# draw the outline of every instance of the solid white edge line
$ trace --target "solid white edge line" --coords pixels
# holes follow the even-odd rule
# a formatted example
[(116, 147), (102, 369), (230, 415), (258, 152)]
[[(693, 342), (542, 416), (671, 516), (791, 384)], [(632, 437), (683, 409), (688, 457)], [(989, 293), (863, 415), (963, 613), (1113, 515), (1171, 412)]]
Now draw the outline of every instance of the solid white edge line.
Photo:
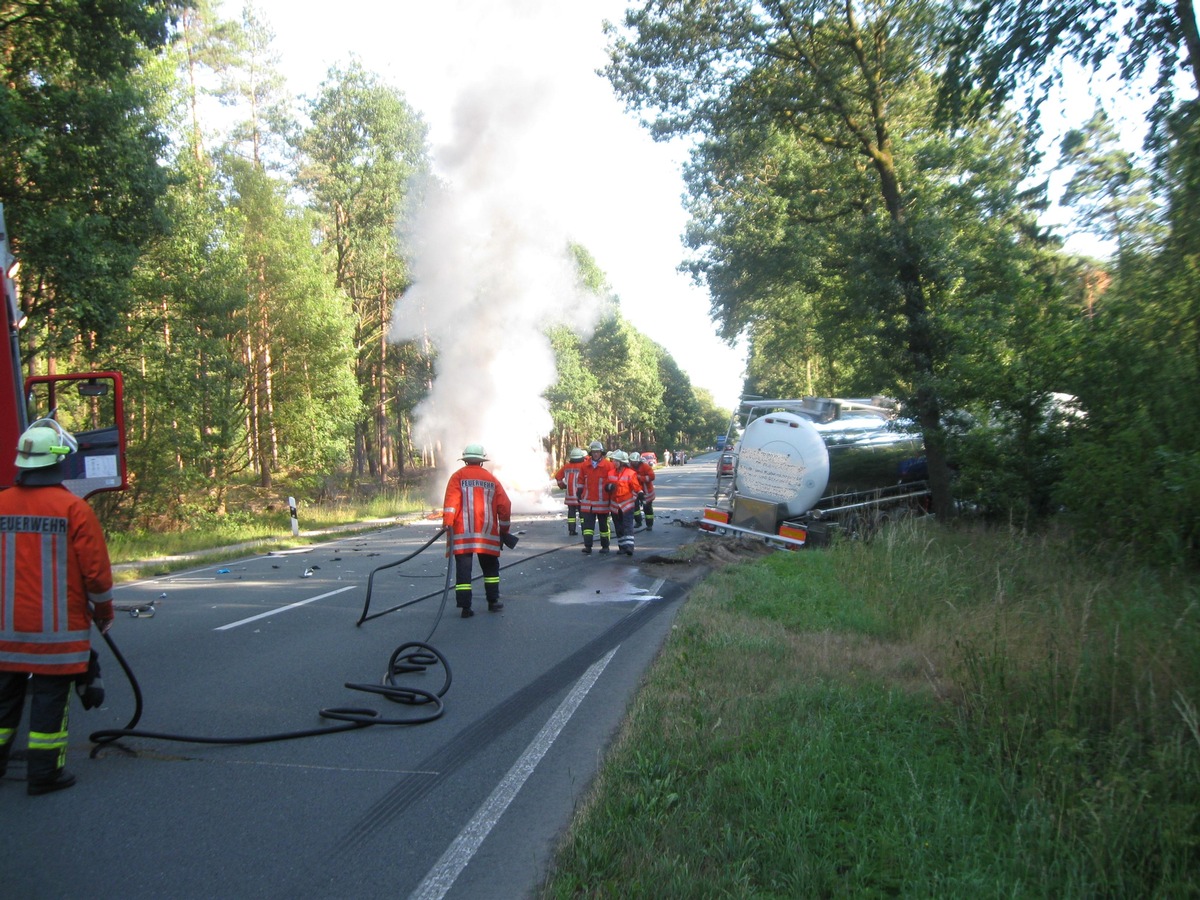
[(354, 589), (354, 586), (348, 586), (278, 608), (244, 619), (220, 626), (213, 630), (224, 631), (299, 607), (332, 596)]
[(617, 651), (619, 645), (588, 669), (510, 770), (410, 896), (410, 900), (441, 900), (473, 856), (579, 706)]

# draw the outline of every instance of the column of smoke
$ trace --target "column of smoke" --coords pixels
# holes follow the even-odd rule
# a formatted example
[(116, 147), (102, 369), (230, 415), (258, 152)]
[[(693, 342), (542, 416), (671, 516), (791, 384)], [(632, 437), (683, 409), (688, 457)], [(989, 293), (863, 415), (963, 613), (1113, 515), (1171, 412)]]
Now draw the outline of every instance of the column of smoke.
[(544, 392), (556, 381), (555, 357), (545, 332), (548, 326), (563, 323), (586, 336), (594, 325), (600, 299), (582, 289), (568, 246), (569, 237), (554, 216), (552, 197), (558, 186), (546, 178), (546, 153), (563, 153), (563, 148), (536, 144), (554, 129), (545, 121), (550, 85), (511, 71), (500, 71), (459, 96), (451, 145), (437, 151), (438, 178), (426, 187), (421, 206), (410, 223), (409, 247), (414, 285), (395, 305), (391, 339), (429, 340), (437, 350), (436, 377), (430, 393), (415, 411), (414, 439), (437, 452), (437, 481), (430, 486), (431, 500), (441, 503), (440, 489), (468, 443), (483, 443), (493, 470), (510, 495), (517, 513), (554, 510), (544, 440), (553, 426)]

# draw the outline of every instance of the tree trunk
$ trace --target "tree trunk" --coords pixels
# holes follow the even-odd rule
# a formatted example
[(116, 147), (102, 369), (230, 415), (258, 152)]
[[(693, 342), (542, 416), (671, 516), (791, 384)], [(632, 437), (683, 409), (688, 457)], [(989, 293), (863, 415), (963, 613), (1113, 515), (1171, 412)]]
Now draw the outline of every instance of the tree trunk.
[(915, 389), (912, 399), (915, 417), (922, 430), (933, 512), (940, 519), (947, 520), (952, 517), (954, 509), (950, 469), (946, 453), (946, 438), (939, 399), (935, 387), (935, 363), (936, 351), (930, 330), (927, 303), (921, 280), (917, 252), (905, 228), (901, 224), (896, 226), (898, 230), (898, 279), (902, 293), (909, 367)]

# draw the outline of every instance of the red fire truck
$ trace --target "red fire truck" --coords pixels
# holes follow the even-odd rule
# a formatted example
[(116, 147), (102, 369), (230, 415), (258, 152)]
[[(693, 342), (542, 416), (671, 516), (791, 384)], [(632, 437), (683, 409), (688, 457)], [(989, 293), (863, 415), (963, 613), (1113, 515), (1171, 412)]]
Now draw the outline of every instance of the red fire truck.
[(62, 483), (80, 497), (127, 487), (122, 377), (118, 372), (99, 372), (24, 376), (20, 347), (20, 331), (26, 320), (19, 303), (15, 278), (19, 264), (11, 251), (2, 204), (0, 204), (0, 261), (3, 290), (2, 302), (7, 330), (6, 339), (0, 342), (0, 490), (13, 485), (15, 474), (15, 450), (19, 436), (31, 423), (44, 418), (53, 419), (74, 435), (80, 448), (60, 463), (68, 467), (68, 476)]

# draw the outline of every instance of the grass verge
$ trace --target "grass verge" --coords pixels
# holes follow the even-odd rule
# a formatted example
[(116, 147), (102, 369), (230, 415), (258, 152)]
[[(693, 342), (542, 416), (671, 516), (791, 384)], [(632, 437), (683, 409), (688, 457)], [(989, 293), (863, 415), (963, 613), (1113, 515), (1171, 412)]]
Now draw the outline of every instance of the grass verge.
[(335, 539), (350, 527), (369, 527), (428, 512), (427, 505), (418, 492), (406, 489), (320, 502), (301, 502), (298, 510), (299, 536), (292, 536), (290, 509), (285, 502), (261, 503), (247, 502), (219, 513), (209, 511), (199, 505), (189, 506), (175, 528), (108, 530), (107, 539), (111, 560), (119, 567), (118, 580), (125, 580), (173, 571), (185, 567), (228, 560), (244, 554), (249, 546), (282, 549)]
[(562, 847), (542, 893), (543, 897), (995, 897), (1196, 896), (1200, 891), (1200, 731), (1196, 712), (1200, 678), (1200, 592), (1193, 577), (1120, 569), (1074, 551), (1064, 537), (911, 526), (893, 530), (870, 544), (844, 544), (828, 551), (783, 553), (719, 570), (694, 589)]

